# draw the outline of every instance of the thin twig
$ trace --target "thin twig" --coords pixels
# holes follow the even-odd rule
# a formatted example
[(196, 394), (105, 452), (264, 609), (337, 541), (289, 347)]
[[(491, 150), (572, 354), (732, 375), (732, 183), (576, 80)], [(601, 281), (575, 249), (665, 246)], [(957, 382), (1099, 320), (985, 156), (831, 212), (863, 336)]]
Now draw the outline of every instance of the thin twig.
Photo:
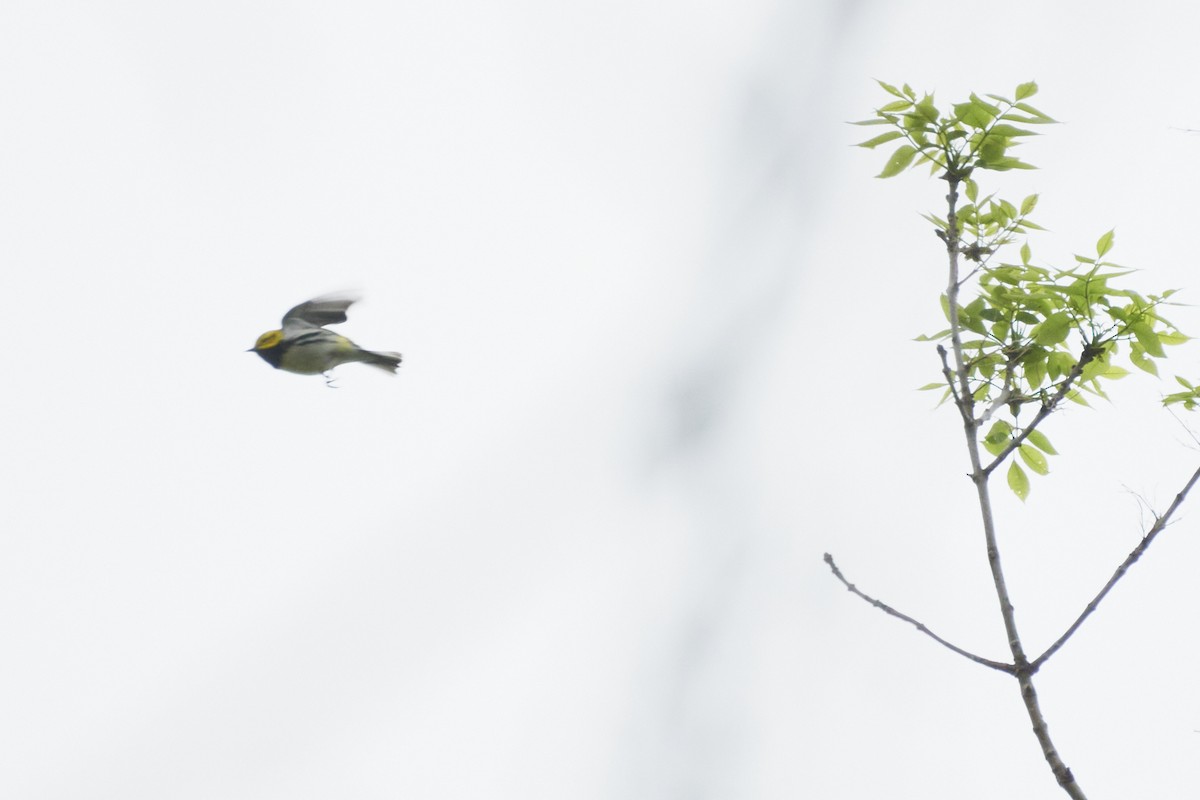
[(1167, 406), (1167, 410), (1186, 432), (1193, 443), (1200, 447), (1200, 437), (1197, 436), (1196, 432), (1189, 428), (1185, 422), (1180, 417), (1173, 408)]
[(1155, 538), (1168, 524), (1171, 518), (1184, 501), (1188, 493), (1200, 479), (1200, 468), (1197, 468), (1165, 513), (1157, 517), (1155, 523), (1129, 555), (1116, 570), (1112, 576), (1097, 595), (1093, 598), (1075, 621), (1046, 651), (1031, 662), (1030, 669), (1036, 672), (1054, 653), (1059, 650), (1097, 608), (1099, 604), (1133, 564), (1140, 558)]
[(936, 348), (941, 360), (943, 375), (948, 385), (964, 423), (971, 423), (970, 413), (971, 413), (962, 401), (957, 387), (955, 383), (955, 377), (948, 363), (948, 354), (944, 345), (938, 344)]
[(825, 553), (824, 559), (837, 579), (852, 593), (888, 614), (912, 625), (918, 630), (952, 651), (976, 663), (1010, 674), (1014, 673), (1013, 665), (995, 661), (973, 654), (947, 641), (931, 631), (927, 626), (915, 619), (864, 593), (847, 580), (836, 565), (831, 554)]

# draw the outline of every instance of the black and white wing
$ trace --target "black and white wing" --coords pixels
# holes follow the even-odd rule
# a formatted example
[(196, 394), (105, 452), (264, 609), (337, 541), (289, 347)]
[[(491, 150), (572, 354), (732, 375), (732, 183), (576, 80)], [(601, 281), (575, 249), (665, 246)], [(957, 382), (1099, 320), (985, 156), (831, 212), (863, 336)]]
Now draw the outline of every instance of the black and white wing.
[(321, 327), (345, 322), (347, 318), (347, 309), (360, 298), (344, 294), (329, 294), (304, 302), (289, 310), (282, 318), (282, 326), (285, 336), (291, 331)]

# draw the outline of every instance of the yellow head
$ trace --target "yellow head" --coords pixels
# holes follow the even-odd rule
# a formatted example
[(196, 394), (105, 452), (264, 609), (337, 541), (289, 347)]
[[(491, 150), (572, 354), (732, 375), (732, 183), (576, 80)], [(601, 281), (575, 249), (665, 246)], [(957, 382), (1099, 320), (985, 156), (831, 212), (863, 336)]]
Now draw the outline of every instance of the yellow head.
[(260, 335), (251, 351), (256, 353), (275, 368), (279, 368), (283, 353), (280, 346), (284, 338), (282, 330), (273, 330)]
[(260, 351), (272, 349), (280, 345), (283, 339), (283, 334), (282, 330), (275, 330), (264, 333), (259, 336), (252, 349), (255, 351)]

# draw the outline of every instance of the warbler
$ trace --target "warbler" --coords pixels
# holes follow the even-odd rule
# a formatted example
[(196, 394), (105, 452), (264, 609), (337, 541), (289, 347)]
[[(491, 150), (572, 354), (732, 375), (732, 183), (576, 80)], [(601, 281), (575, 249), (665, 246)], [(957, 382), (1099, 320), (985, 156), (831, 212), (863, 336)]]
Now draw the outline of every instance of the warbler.
[(308, 375), (323, 374), (329, 383), (328, 371), (342, 363), (362, 362), (394, 374), (403, 359), (400, 353), (373, 351), (362, 348), (346, 337), (329, 330), (325, 326), (347, 321), (346, 310), (359, 298), (345, 295), (325, 295), (300, 304), (291, 309), (283, 316), (281, 329), (264, 332), (248, 352), (255, 352), (275, 368), (295, 373)]

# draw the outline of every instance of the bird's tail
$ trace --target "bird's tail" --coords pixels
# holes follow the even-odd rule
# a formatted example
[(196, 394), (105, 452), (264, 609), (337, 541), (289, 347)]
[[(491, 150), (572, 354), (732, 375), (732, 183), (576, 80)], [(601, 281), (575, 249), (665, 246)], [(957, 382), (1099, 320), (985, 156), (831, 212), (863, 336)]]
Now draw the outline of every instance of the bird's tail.
[(379, 368), (394, 374), (402, 362), (402, 354), (394, 352), (385, 352), (364, 350), (360, 349), (362, 358), (362, 362)]

